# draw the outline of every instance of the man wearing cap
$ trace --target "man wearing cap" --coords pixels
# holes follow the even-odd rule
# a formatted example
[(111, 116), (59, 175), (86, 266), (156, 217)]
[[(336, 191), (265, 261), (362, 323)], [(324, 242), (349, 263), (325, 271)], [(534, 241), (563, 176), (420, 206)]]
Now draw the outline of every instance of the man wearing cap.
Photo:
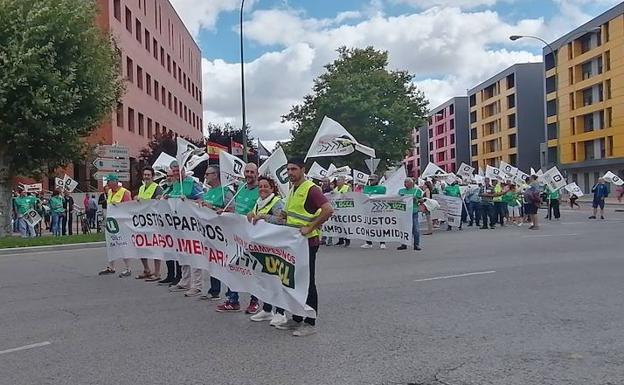
[[(342, 194), (350, 192), (351, 190), (350, 185), (346, 184), (346, 180), (344, 176), (338, 176), (336, 179), (336, 186), (334, 189), (334, 193), (338, 193)], [(336, 242), (336, 246), (340, 246), (349, 247), (350, 245), (350, 239), (344, 238), (339, 238), (339, 240), (337, 244)]]
[[(382, 195), (386, 194), (386, 187), (379, 185), (379, 177), (376, 175), (371, 175), (369, 178), (369, 185), (365, 186), (363, 190), (363, 194), (368, 195)], [(373, 247), (371, 241), (365, 241), (367, 242), (360, 247), (363, 248), (368, 249)], [(386, 246), (385, 242), (380, 242), (380, 248), (385, 250)]]
[[(130, 201), (131, 201), (131, 195), (129, 190), (123, 188), (116, 173), (111, 173), (106, 178), (107, 185), (106, 186), (108, 189), (106, 202), (108, 206)], [(118, 277), (122, 278), (131, 276), (131, 272), (129, 264), (129, 259), (124, 258), (123, 261), (126, 269), (120, 273)], [(111, 261), (105, 269), (98, 274), (101, 275), (115, 274), (114, 265), (114, 261)]]
[[(143, 168), (142, 176), (143, 183), (139, 188), (138, 194), (135, 198), (135, 200), (140, 201), (159, 199), (163, 194), (163, 190), (154, 180), (154, 169), (150, 166)], [(149, 282), (154, 282), (160, 280), (161, 259), (153, 259), (154, 267), (154, 272), (150, 271), (148, 260), (147, 258), (140, 258), (144, 269), (143, 273), (137, 276), (136, 279), (144, 279)]]
[[(287, 200), (284, 212), (286, 216), (286, 225), (300, 228), (300, 233), (308, 239), (310, 279), (306, 303), (318, 313), (318, 298), (315, 279), (316, 254), (320, 243), (319, 237), (322, 224), (328, 220), (333, 213), (333, 208), (318, 186), (305, 178), (305, 162), (300, 158), (288, 160), (287, 169), (290, 181), (293, 186)], [(277, 330), (294, 330), (293, 336), (303, 337), (316, 333), (316, 318), (304, 318), (300, 316), (293, 316), (292, 319), (281, 325), (276, 325)]]

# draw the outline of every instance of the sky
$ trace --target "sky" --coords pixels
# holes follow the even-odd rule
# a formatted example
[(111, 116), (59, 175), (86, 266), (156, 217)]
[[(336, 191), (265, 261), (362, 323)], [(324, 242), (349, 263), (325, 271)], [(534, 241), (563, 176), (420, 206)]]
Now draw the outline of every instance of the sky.
[[(338, 47), (372, 47), (389, 52), (389, 69), (406, 70), (414, 75), (414, 84), (424, 92), (432, 109), (455, 96), (465, 95), (467, 90), (515, 63), (541, 61), (541, 43), (528, 38), (512, 42), (507, 38), (514, 34), (538, 36), (548, 41), (553, 41), (619, 3), (614, 0), (246, 0), (244, 9), (245, 67), (247, 119), (252, 135), (270, 146), (280, 140), (289, 140), (290, 125), (281, 122), (281, 117), (310, 93), (315, 78), (324, 72), (324, 65), (336, 59)], [(204, 123), (229, 123), (241, 127), (239, 20), (241, 0), (170, 0), (202, 49)]]

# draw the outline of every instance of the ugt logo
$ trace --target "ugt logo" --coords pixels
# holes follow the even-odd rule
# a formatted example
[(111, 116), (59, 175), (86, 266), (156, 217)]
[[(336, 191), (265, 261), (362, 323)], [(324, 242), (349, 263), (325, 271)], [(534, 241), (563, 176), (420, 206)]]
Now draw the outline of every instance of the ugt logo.
[(107, 232), (111, 234), (115, 234), (119, 233), (120, 229), (117, 220), (113, 218), (107, 218), (106, 221), (106, 228)]

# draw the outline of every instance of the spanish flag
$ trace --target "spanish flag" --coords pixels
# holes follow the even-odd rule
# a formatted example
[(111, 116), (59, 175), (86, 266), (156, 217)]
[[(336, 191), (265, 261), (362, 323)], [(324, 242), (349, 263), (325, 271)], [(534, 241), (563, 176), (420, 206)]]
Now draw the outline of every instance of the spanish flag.
[(213, 159), (218, 160), (219, 158), (219, 153), (222, 151), (228, 152), (228, 147), (214, 142), (213, 142), (208, 141), (207, 144), (206, 152), (208, 153), (209, 157), (209, 159)]

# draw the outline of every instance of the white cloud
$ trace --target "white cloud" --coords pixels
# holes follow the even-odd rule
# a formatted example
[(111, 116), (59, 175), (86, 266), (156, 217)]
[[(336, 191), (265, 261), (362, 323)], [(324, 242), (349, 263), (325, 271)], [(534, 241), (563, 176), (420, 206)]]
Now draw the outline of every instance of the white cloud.
[[(241, 0), (170, 0), (173, 6), (176, 10), (193, 36), (196, 37), (201, 29), (207, 29), (211, 30), (215, 28), (220, 13), (238, 10), (241, 5)], [(247, 0), (245, 7), (246, 12), (251, 10), (256, 0)]]
[[(323, 19), (307, 18), (304, 13), (289, 9), (256, 10), (246, 24), (246, 38), (262, 46), (282, 47), (274, 52), (268, 52), (246, 65), (247, 114), (253, 135), (265, 140), (288, 139), (290, 126), (280, 123), (280, 116), (287, 113), (292, 105), (300, 103), (305, 95), (310, 93), (313, 79), (325, 70), (323, 66), (336, 58), (336, 48), (341, 46), (356, 47), (372, 46), (389, 51), (390, 67), (394, 69), (406, 69), (417, 76), (415, 84), (425, 92), (433, 107), (452, 97), (465, 94), (466, 89), (471, 88), (514, 63), (539, 61), (542, 57), (527, 50), (536, 51), (535, 43), (527, 39), (512, 43), (508, 38), (511, 34), (531, 34), (553, 39), (567, 32), (589, 18), (577, 4), (585, 0), (574, 0), (575, 4), (561, 0), (561, 15), (547, 21), (542, 18), (521, 20), (514, 23), (506, 22), (494, 11), (467, 11), (459, 7), (435, 7), (419, 12), (397, 16), (385, 16), (378, 7), (381, 0), (372, 0), (368, 9), (377, 9), (373, 12), (340, 14), (333, 18)], [(205, 121), (230, 122), (240, 127), (240, 68), (238, 63), (227, 63), (221, 60), (203, 60)], [(419, 4), (458, 3), (444, 0), (423, 0)], [(462, 1), (463, 6), (480, 1)]]

